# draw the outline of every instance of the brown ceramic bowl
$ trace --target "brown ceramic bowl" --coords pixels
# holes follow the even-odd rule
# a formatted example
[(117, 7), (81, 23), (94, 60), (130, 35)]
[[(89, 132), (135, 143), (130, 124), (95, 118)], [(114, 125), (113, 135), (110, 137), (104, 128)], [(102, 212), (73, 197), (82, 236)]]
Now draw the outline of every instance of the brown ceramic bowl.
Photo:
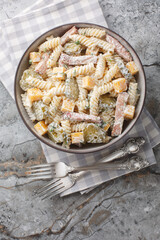
[[(146, 82), (144, 70), (141, 62), (138, 56), (134, 50), (126, 40), (116, 33), (109, 29), (95, 24), (83, 23), (71, 23), (73, 24), (68, 24), (56, 27), (45, 33), (35, 40), (28, 48), (23, 55), (20, 61), (16, 71), (14, 87), (15, 93), (15, 97), (18, 110), (25, 124), (32, 133), (41, 141), (51, 147), (60, 150), (67, 152), (74, 153), (89, 153), (98, 151), (109, 147), (124, 137), (132, 128), (135, 124), (141, 113), (144, 105), (145, 96), (146, 92)], [(29, 53), (37, 50), (39, 45), (44, 42), (47, 37), (53, 34), (55, 36), (61, 36), (69, 29), (74, 25), (77, 27), (93, 27), (105, 30), (109, 34), (115, 38), (121, 43), (125, 46), (125, 48), (129, 50), (135, 62), (139, 69), (139, 74), (138, 72), (137, 79), (138, 83), (140, 92), (140, 98), (137, 105), (134, 119), (124, 124), (123, 131), (121, 135), (117, 137), (112, 139), (109, 143), (105, 144), (86, 144), (81, 148), (72, 145), (70, 149), (66, 149), (60, 145), (53, 142), (46, 136), (40, 136), (34, 128), (34, 123), (32, 123), (27, 114), (21, 100), (21, 95), (23, 91), (20, 87), (19, 82), (23, 73), (23, 71), (29, 67)]]

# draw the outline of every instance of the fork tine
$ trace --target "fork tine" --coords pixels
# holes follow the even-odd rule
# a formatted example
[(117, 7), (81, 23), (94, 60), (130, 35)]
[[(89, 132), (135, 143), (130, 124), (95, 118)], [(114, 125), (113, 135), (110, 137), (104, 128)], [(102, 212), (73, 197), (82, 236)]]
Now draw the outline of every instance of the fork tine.
[(42, 187), (36, 190), (37, 193), (40, 193), (41, 192), (48, 187), (53, 184), (60, 180), (61, 179), (55, 179), (49, 182), (49, 183)]
[(51, 192), (49, 193), (51, 194), (45, 194), (44, 198), (43, 196), (42, 199), (43, 200), (47, 198), (50, 198), (54, 196), (59, 194), (65, 190), (66, 190), (65, 186), (63, 185), (61, 186), (55, 190)]
[(47, 179), (51, 179), (54, 177), (51, 175), (45, 175), (47, 176), (43, 175), (45, 176), (29, 176), (27, 177), (31, 180), (40, 180)]
[(38, 172), (47, 171), (53, 169), (53, 172), (54, 170), (55, 169), (50, 166), (47, 168), (43, 168), (39, 169), (39, 168), (31, 170), (30, 170), (25, 171), (29, 173)]
[(52, 189), (53, 189), (54, 192), (57, 188), (61, 187), (59, 186), (63, 184), (62, 183), (60, 180), (56, 182), (48, 187), (42, 191), (39, 192), (38, 195), (41, 196), (45, 195), (48, 191), (49, 194)]
[(53, 166), (57, 163), (56, 162), (54, 163), (49, 163), (36, 165), (27, 167), (29, 169), (40, 168)]
[(38, 176), (51, 175), (53, 173), (50, 171), (46, 171), (48, 172), (43, 172), (33, 173), (29, 174), (28, 177), (31, 176)]

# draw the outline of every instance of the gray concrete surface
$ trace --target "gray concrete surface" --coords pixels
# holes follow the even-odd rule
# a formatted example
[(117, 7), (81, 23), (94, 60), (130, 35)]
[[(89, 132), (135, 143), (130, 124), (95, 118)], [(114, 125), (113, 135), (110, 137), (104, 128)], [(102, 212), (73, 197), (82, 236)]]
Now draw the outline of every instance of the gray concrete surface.
[[(61, 199), (57, 197), (51, 200), (42, 201), (35, 199), (33, 192), (36, 187), (42, 185), (42, 182), (34, 183), (28, 183), (24, 177), (24, 166), (34, 163), (46, 162), (39, 143), (26, 128), (19, 116), (14, 102), (2, 84), (0, 82), (0, 107), (1, 111), (0, 126), (0, 236), (0, 240), (7, 240), (19, 239), (36, 240), (74, 240), (86, 239), (91, 240), (160, 240), (160, 230), (159, 226), (160, 218), (160, 150), (159, 146), (154, 149), (158, 164), (155, 166), (146, 170), (123, 177), (109, 183), (104, 184), (87, 195), (81, 196), (78, 193)], [(100, 0), (100, 4), (103, 9), (104, 15), (110, 28), (126, 38), (139, 54), (145, 69), (147, 80), (147, 93), (146, 106), (158, 124), (160, 125), (160, 57), (160, 0), (143, 0), (139, 1), (125, 0)], [(30, 5), (33, 1), (29, 0), (0, 0), (0, 21), (13, 17), (21, 11), (25, 7)]]

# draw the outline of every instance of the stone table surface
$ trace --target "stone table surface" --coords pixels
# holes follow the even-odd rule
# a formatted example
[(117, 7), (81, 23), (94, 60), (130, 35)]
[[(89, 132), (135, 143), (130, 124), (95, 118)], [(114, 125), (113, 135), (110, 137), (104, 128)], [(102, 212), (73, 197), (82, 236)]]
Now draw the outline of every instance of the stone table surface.
[[(143, 171), (125, 176), (118, 179), (102, 185), (90, 193), (81, 196), (79, 193), (62, 198), (56, 197), (50, 200), (42, 201), (35, 199), (33, 195), (33, 191), (37, 186), (41, 186), (43, 182), (32, 183), (28, 183), (23, 174), (19, 169), (31, 164), (45, 162), (45, 158), (39, 142), (27, 129), (24, 125), (17, 111), (15, 103), (4, 87), (0, 82), (0, 106), (1, 111), (0, 126), (0, 237), (1, 240), (23, 239), (32, 240), (40, 239), (45, 240), (78, 240), (82, 239), (93, 240), (156, 240), (160, 239), (160, 226), (159, 228), (160, 217), (160, 145), (154, 149), (158, 164)], [(100, 4), (103, 10), (106, 19), (110, 28), (126, 38), (135, 49), (143, 63), (147, 79), (147, 97), (145, 105), (160, 126), (160, 86), (159, 82), (160, 70), (160, 0), (143, 0), (139, 1), (125, 0), (100, 0)], [(33, 2), (32, 0), (0, 0), (0, 20), (14, 17), (18, 13)]]

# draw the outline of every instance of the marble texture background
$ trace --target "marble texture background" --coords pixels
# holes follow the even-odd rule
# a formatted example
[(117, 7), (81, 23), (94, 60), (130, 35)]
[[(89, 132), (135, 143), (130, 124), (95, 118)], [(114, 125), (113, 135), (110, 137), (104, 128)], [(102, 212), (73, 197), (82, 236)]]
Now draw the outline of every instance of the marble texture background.
[[(93, 240), (129, 240), (156, 240), (160, 239), (160, 230), (159, 226), (160, 218), (160, 146), (157, 146), (154, 150), (157, 160), (157, 165), (140, 172), (132, 174), (102, 185), (90, 193), (86, 195), (75, 194), (61, 199), (58, 196), (53, 199), (44, 201), (37, 200), (34, 196), (34, 189), (43, 184), (43, 182), (29, 183), (24, 176), (24, 167), (31, 164), (45, 162), (45, 158), (39, 143), (24, 125), (17, 111), (15, 103), (4, 87), (0, 82), (0, 107), (1, 111), (0, 126), (0, 237), (1, 240), (25, 239), (30, 240), (78, 240), (82, 239)], [(160, 74), (160, 0), (143, 0), (139, 1), (125, 0), (99, 0), (109, 27), (124, 37), (134, 47), (143, 63), (147, 79), (147, 97), (145, 105), (152, 115), (160, 127), (160, 82), (159, 78)], [(33, 0), (0, 0), (0, 21), (13, 17), (23, 9), (31, 4)]]

